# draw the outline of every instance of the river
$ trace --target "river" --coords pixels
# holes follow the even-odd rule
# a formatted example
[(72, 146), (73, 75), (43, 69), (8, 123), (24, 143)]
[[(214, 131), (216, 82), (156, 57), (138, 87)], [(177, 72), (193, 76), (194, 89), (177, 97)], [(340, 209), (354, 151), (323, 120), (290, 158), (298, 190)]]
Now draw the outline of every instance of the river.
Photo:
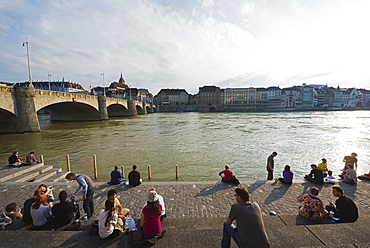
[(66, 155), (70, 155), (72, 172), (93, 175), (93, 154), (97, 155), (99, 181), (108, 181), (110, 172), (116, 164), (125, 166), (126, 177), (132, 165), (136, 164), (144, 179), (147, 180), (147, 166), (150, 165), (152, 170), (152, 181), (175, 181), (175, 165), (179, 167), (179, 181), (200, 181), (219, 180), (218, 172), (228, 164), (240, 180), (265, 180), (267, 176), (266, 167), (267, 157), (274, 151), (278, 152), (275, 162), (275, 177), (279, 176), (285, 165), (290, 164), (296, 178), (301, 178), (310, 171), (310, 163), (320, 163), (322, 157), (328, 160), (328, 166), (336, 175), (343, 166), (342, 158), (352, 152), (358, 153), (358, 175), (369, 172), (370, 168), (369, 146), (370, 142), (370, 111), (329, 111), (325, 112), (231, 113), (158, 113), (126, 118), (113, 118), (107, 121), (89, 122), (50, 123), (48, 115), (40, 115), (39, 118), (42, 131), (37, 133), (15, 134), (0, 135), (0, 160), (5, 165), (13, 150), (18, 150), (20, 157), (25, 157), (31, 151), (44, 155), (45, 164), (60, 167), (66, 172)]

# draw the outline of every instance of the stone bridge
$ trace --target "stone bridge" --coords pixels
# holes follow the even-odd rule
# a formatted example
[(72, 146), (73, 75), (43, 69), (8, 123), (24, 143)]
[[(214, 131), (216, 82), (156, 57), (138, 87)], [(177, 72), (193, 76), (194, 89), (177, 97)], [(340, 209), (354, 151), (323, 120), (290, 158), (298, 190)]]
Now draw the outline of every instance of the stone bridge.
[(116, 98), (110, 98), (103, 96), (98, 96), (64, 92), (42, 90), (26, 87), (0, 86), (0, 133), (13, 133), (36, 132), (41, 131), (38, 120), (37, 113), (41, 110), (47, 110), (50, 114), (50, 122), (62, 122), (107, 120), (111, 117), (119, 117), (132, 116), (155, 112), (155, 105), (133, 100), (128, 100)]

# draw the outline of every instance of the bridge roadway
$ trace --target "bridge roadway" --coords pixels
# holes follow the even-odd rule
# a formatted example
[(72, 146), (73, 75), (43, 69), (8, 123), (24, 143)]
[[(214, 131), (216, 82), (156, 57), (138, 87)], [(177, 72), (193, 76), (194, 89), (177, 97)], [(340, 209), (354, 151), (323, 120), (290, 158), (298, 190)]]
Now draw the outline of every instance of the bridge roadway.
[(81, 94), (68, 92), (63, 92), (43, 90), (25, 87), (0, 86), (0, 133), (13, 133), (36, 132), (40, 131), (37, 115), (38, 111), (44, 109), (50, 111), (50, 121), (87, 121), (106, 120), (110, 117), (120, 117), (140, 115), (155, 112), (155, 105), (133, 100), (129, 100), (99, 96)]

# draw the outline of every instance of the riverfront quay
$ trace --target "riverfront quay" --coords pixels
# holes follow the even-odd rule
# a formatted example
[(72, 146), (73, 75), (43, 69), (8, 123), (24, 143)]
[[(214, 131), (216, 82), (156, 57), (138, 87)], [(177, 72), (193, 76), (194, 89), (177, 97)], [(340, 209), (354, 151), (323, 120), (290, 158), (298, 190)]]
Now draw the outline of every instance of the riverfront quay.
[[(131, 208), (131, 213), (135, 212), (139, 213), (146, 199), (146, 195), (149, 188), (154, 187), (165, 199), (167, 218), (162, 222), (168, 234), (153, 247), (220, 247), (222, 235), (222, 224), (228, 215), (231, 204), (235, 203), (234, 187), (220, 182), (211, 181), (207, 182), (145, 182), (136, 188), (124, 185), (110, 186), (103, 183), (96, 183), (96, 191), (94, 196), (95, 206), (95, 213), (97, 213), (103, 202), (109, 189), (114, 189), (118, 191), (118, 197), (123, 207)], [(309, 188), (314, 185), (305, 181), (295, 181), (294, 185), (289, 186), (271, 181), (242, 181), (241, 184), (247, 188), (251, 194), (251, 201), (256, 201), (261, 207), (267, 233), (271, 243), (271, 247), (370, 247), (369, 230), (368, 221), (370, 220), (369, 201), (370, 183), (360, 181), (355, 185), (350, 185), (339, 182), (335, 183), (342, 187), (346, 195), (353, 199), (359, 210), (359, 218), (356, 223), (340, 224), (320, 224), (307, 221), (297, 215), (300, 204), (296, 199), (301, 195), (307, 193)], [(127, 247), (127, 236), (123, 235), (119, 238), (111, 241), (102, 240), (95, 236), (89, 236), (86, 227), (82, 227), (78, 232), (54, 231), (43, 231), (31, 232), (24, 230), (0, 232), (1, 240), (7, 239), (7, 244), (1, 243), (0, 247), (29, 247), (29, 244), (43, 244), (47, 238), (48, 247), (64, 246), (69, 247)], [(1, 206), (14, 201), (20, 205), (31, 196), (38, 183), (0, 183), (0, 192)], [(330, 200), (336, 200), (331, 191), (332, 184), (319, 186), (320, 192), (319, 196), (325, 205)], [(76, 182), (53, 183), (53, 192), (55, 197), (61, 189), (71, 192), (78, 186)], [(268, 211), (275, 211), (278, 216), (270, 216)]]

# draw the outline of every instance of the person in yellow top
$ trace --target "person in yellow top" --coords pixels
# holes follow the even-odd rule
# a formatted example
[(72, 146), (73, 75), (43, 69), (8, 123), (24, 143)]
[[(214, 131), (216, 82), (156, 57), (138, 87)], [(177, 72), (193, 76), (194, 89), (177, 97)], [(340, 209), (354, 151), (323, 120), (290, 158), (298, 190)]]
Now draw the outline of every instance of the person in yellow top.
[(328, 176), (327, 175), (327, 170), (328, 172), (327, 165), (327, 160), (324, 158), (323, 158), (321, 163), (318, 163), (318, 167), (322, 172), (324, 177)]
[[(118, 199), (117, 198), (117, 191), (113, 189), (112, 189), (110, 190), (109, 190), (107, 195), (108, 199), (111, 198), (114, 200), (114, 205), (115, 209), (117, 206), (118, 210), (118, 215), (123, 215), (125, 218), (130, 212), (131, 211), (127, 208), (123, 208)], [(105, 202), (103, 202), (102, 209), (105, 209)]]

